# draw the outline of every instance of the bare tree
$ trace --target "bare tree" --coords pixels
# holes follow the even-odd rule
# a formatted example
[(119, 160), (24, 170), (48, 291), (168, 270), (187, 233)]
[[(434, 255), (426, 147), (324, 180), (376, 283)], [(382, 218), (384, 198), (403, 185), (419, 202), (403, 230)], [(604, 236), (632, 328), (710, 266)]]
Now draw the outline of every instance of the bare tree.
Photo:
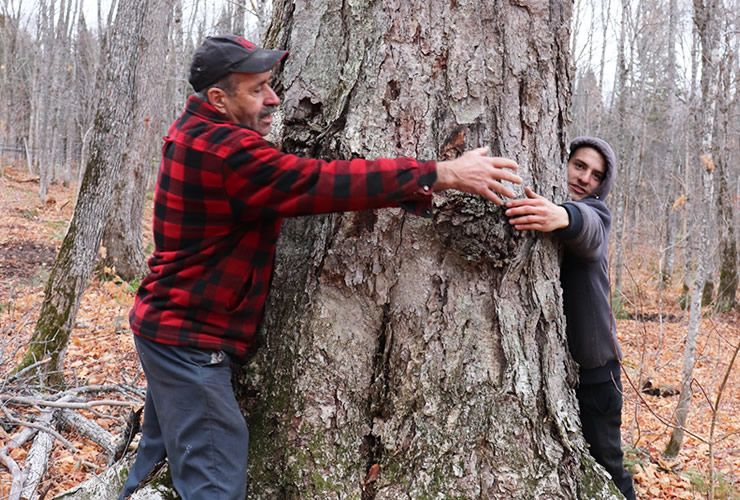
[(29, 347), (15, 372), (33, 366), (40, 379), (54, 385), (63, 385), (62, 364), (67, 344), (101, 241), (103, 228), (112, 199), (112, 191), (127, 153), (124, 148), (132, 113), (143, 22), (150, 0), (135, 0), (121, 4), (106, 48), (107, 64), (102, 66), (99, 76), (99, 97), (90, 150), (90, 154), (71, 223), (54, 263), (46, 286), (44, 302)]
[[(676, 189), (677, 168), (680, 164), (677, 145), (671, 144), (668, 149), (666, 161), (668, 165), (663, 185), (665, 189), (663, 201), (664, 209), (664, 230), (665, 238), (660, 263), (662, 276), (660, 286), (672, 276), (674, 264), (675, 233), (674, 212), (673, 206)], [(676, 138), (678, 113), (677, 106), (677, 93), (676, 42), (678, 19), (678, 11), (677, 0), (669, 0), (669, 14), (667, 20), (668, 35), (667, 44), (667, 68), (666, 91), (667, 101), (666, 112), (669, 137)]]
[(733, 32), (728, 18), (725, 28), (725, 37), (723, 45), (725, 49), (720, 69), (721, 79), (721, 88), (717, 95), (719, 123), (717, 127), (718, 140), (715, 142), (717, 150), (717, 180), (718, 184), (717, 211), (719, 242), (719, 278), (717, 294), (716, 309), (723, 312), (729, 311), (738, 307), (736, 295), (738, 288), (738, 258), (732, 195), (730, 188), (730, 170), (731, 114), (733, 107), (733, 101), (739, 99), (736, 91), (733, 97), (731, 76), (733, 62), (738, 57), (731, 42)]
[[(622, 0), (622, 6), (620, 28), (617, 51), (617, 71), (613, 98), (615, 102), (613, 115), (616, 122), (618, 151), (619, 155), (620, 175), (623, 179), (616, 187), (616, 204), (614, 228), (614, 234), (616, 261), (613, 269), (615, 294), (621, 293), (622, 285), (622, 280), (625, 227), (629, 200), (628, 193), (631, 188), (629, 180), (631, 176), (632, 150), (632, 143), (627, 114), (630, 68), (629, 60), (627, 56), (628, 44), (628, 28), (631, 16), (631, 0)], [(624, 179), (626, 173), (627, 180)]]
[(163, 131), (166, 106), (165, 90), (167, 81), (160, 76), (166, 65), (168, 32), (173, 13), (173, 0), (152, 0), (145, 24), (145, 33), (141, 38), (140, 59), (138, 65), (132, 116), (125, 148), (128, 154), (121, 167), (121, 174), (114, 190), (113, 201), (103, 233), (102, 245), (106, 248), (105, 264), (110, 267), (125, 281), (135, 281), (146, 273), (146, 255), (142, 241), (142, 215), (148, 187), (155, 172), (160, 149), (160, 140)]
[(701, 149), (697, 164), (701, 167), (703, 190), (700, 205), (700, 223), (696, 236), (698, 237), (696, 258), (697, 266), (691, 296), (690, 315), (683, 361), (681, 390), (674, 418), (675, 425), (665, 452), (667, 457), (675, 457), (681, 448), (691, 400), (696, 344), (699, 331), (699, 322), (701, 314), (701, 298), (707, 273), (705, 257), (708, 249), (708, 228), (713, 211), (709, 209), (713, 198), (713, 174), (715, 166), (713, 151), (713, 121), (715, 116), (716, 96), (718, 86), (719, 40), (720, 26), (719, 22), (721, 4), (720, 0), (694, 0), (694, 17), (701, 43), (702, 56), (701, 87), (702, 98), (698, 133), (701, 139)]
[(30, 36), (22, 24), (22, 12), (19, 5), (5, 1), (0, 6), (0, 144), (6, 146), (8, 151), (20, 155), (22, 154), (23, 136), (20, 131), (28, 128), (28, 119), (30, 112), (28, 90), (26, 85), (29, 68), (32, 64), (30, 47), (31, 43)]

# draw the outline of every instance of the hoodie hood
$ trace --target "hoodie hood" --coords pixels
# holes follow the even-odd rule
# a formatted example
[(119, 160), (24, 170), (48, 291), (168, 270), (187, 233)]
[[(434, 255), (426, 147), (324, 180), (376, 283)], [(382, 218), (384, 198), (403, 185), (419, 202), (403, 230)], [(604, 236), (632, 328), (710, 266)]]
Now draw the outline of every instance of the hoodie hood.
[(612, 149), (608, 143), (600, 138), (588, 136), (582, 136), (574, 138), (570, 144), (569, 160), (577, 149), (584, 147), (591, 147), (598, 151), (604, 159), (606, 172), (604, 178), (597, 188), (590, 195), (603, 201), (609, 193), (616, 174), (616, 158)]

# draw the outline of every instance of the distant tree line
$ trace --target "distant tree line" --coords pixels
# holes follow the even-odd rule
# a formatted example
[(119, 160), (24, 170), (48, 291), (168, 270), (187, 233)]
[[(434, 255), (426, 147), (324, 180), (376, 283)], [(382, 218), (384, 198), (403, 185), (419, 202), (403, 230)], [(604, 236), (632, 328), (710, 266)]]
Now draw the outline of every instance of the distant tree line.
[[(56, 182), (65, 183), (77, 182), (93, 125), (99, 72), (105, 45), (119, 2), (113, 0), (106, 10), (99, 0), (92, 12), (83, 8), (84, 0), (38, 0), (32, 3), (19, 0), (4, 0), (0, 5), (0, 151), (17, 155), (40, 180), (40, 197), (45, 198), (49, 185)], [(262, 0), (243, 2), (224, 2), (219, 8), (203, 0), (189, 2), (171, 1), (171, 22), (165, 27), (166, 61), (157, 68), (147, 68), (153, 77), (164, 83), (165, 90), (145, 117), (146, 125), (157, 124), (152, 131), (153, 139), (142, 148), (151, 159), (156, 157), (160, 137), (179, 110), (184, 99), (190, 90), (187, 80), (187, 68), (193, 50), (204, 36), (222, 32), (247, 33), (256, 40), (267, 19), (269, 2)], [(139, 93), (147, 93), (147, 89), (139, 89)]]
[(576, 0), (571, 47), (577, 72), (573, 81), (572, 136), (584, 133), (601, 135), (614, 144), (620, 160), (619, 182), (610, 202), (615, 214), (613, 283), (618, 291), (624, 286), (624, 250), (645, 244), (659, 251), (658, 271), (667, 279), (677, 271), (689, 289), (698, 268), (706, 304), (712, 301), (723, 311), (736, 306), (737, 272), (738, 205), (740, 201), (740, 103), (738, 99), (740, 31), (740, 3), (736, 0), (641, 0)]
[(625, 253), (655, 258), (655, 271), (659, 287), (675, 278), (683, 280), (682, 306), (690, 308), (683, 364), (681, 393), (674, 421), (675, 429), (665, 454), (675, 456), (681, 447), (691, 396), (695, 354), (702, 306), (711, 306), (720, 312), (738, 308), (738, 233), (740, 194), (740, 89), (740, 3), (736, 0), (576, 0), (571, 45), (577, 72), (573, 81), (573, 135), (584, 133), (601, 135), (614, 145), (619, 157), (618, 183), (609, 202), (615, 215), (612, 270), (615, 304), (619, 305), (624, 290), (631, 288), (629, 273), (624, 261)]

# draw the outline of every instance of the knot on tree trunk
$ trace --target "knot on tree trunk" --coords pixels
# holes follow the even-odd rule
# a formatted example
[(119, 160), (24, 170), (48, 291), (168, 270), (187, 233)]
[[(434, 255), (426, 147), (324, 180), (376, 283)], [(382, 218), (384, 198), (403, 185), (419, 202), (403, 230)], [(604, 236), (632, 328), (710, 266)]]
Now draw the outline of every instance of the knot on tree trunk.
[(433, 220), (436, 232), (441, 241), (446, 247), (462, 256), (465, 260), (491, 264), (495, 269), (509, 265), (511, 256), (515, 254), (522, 235), (511, 229), (504, 214), (504, 207), (499, 207), (480, 197), (455, 191), (434, 197)]

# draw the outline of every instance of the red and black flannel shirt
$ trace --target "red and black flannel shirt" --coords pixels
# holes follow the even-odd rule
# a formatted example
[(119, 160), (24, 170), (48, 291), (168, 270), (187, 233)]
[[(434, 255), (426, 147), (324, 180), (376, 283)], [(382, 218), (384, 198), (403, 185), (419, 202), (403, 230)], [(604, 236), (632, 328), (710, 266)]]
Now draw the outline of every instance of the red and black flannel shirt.
[(135, 334), (160, 343), (218, 350), (242, 357), (253, 346), (255, 332), (261, 320), (272, 272), (276, 242), (283, 217), (397, 206), (399, 201), (416, 201), (417, 213), (429, 213), (432, 186), (436, 179), (436, 164), (406, 158), (325, 162), (281, 153), (254, 131), (229, 121), (206, 102), (191, 96), (182, 115), (171, 127), (165, 141), (154, 203), (154, 231), (155, 249), (149, 261), (150, 273), (141, 284), (130, 314), (130, 325)]

